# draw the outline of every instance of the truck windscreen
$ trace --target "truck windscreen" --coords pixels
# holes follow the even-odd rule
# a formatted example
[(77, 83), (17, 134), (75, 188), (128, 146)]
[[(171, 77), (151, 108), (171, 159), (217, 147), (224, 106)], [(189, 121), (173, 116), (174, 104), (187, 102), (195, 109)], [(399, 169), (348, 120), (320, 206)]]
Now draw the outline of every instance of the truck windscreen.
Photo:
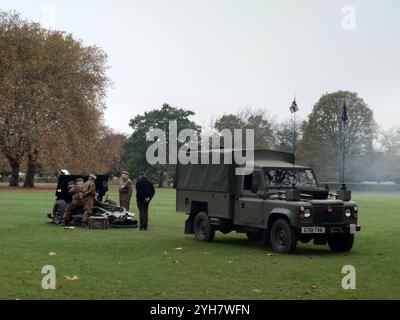
[(264, 168), (263, 170), (267, 187), (289, 187), (293, 184), (296, 184), (298, 186), (317, 187), (317, 182), (313, 172), (311, 169), (305, 169), (283, 168)]

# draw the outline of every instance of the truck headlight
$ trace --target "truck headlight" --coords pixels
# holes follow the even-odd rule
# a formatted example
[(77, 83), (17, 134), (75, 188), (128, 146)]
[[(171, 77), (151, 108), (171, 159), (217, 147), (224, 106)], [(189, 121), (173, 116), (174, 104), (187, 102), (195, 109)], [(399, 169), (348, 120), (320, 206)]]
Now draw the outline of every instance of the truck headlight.
[(345, 211), (345, 216), (348, 218), (350, 218), (352, 214), (352, 212), (350, 208), (347, 208)]
[(311, 216), (311, 210), (307, 208), (304, 210), (304, 217), (306, 218), (310, 218)]

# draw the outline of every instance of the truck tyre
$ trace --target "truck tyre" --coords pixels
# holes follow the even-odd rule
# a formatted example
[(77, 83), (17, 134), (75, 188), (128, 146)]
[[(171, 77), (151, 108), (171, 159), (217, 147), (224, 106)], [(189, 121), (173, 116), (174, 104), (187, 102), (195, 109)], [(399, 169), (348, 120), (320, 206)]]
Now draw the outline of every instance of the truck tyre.
[(271, 229), (270, 238), (271, 247), (273, 252), (280, 253), (290, 254), (295, 252), (297, 243), (297, 234), (295, 229), (291, 227), (290, 223), (284, 219), (277, 219), (273, 224)]
[(341, 234), (332, 237), (328, 239), (328, 244), (332, 252), (349, 252), (352, 248), (354, 241), (354, 235), (352, 234)]
[(215, 231), (213, 227), (210, 223), (209, 217), (208, 217), (207, 213), (203, 212), (199, 212), (195, 217), (194, 222), (194, 233), (197, 240), (202, 241), (209, 242), (213, 240), (215, 235)]
[(53, 208), (53, 220), (54, 224), (61, 224), (64, 211), (67, 205), (65, 201), (63, 200), (57, 200), (54, 205)]
[(253, 241), (261, 241), (262, 239), (262, 232), (246, 232), (246, 233), (248, 240)]

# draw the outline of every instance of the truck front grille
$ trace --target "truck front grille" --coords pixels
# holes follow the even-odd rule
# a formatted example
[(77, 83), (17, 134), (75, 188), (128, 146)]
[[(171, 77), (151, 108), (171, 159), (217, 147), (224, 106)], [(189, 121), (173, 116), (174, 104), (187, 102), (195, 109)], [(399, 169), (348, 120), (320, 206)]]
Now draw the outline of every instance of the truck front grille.
[[(313, 206), (313, 222), (316, 224), (332, 223), (336, 223), (343, 222), (344, 220), (344, 206), (342, 205), (319, 205), (319, 204)], [(328, 209), (331, 208), (331, 211)]]

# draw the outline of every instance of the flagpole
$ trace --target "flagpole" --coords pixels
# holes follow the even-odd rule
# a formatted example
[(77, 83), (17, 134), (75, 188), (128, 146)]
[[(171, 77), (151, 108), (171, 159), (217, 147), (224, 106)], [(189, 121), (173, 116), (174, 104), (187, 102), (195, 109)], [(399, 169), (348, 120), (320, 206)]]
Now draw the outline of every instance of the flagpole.
[(294, 161), (294, 165), (295, 167), (296, 155), (296, 127), (295, 123), (296, 125), (296, 112), (294, 112), (293, 115), (293, 147)]
[(345, 135), (346, 121), (343, 121), (343, 130), (342, 134), (343, 142), (342, 162), (342, 185), (346, 184), (345, 183), (345, 157), (346, 147), (345, 143), (346, 143)]

